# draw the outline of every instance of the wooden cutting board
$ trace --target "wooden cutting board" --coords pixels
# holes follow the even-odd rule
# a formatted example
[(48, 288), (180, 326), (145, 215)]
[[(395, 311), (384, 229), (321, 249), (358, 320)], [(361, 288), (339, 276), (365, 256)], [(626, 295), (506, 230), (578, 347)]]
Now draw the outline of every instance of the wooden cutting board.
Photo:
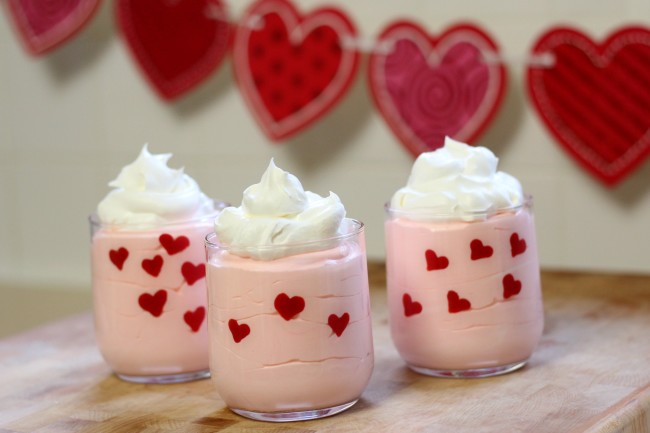
[(509, 375), (486, 379), (436, 379), (415, 374), (406, 368), (391, 343), (388, 328), (383, 266), (371, 266), (371, 275), (376, 365), (369, 387), (355, 406), (342, 414), (321, 420), (284, 424), (255, 422), (240, 417), (227, 410), (209, 380), (173, 385), (139, 385), (123, 382), (113, 376), (102, 360), (94, 343), (91, 313), (82, 314), (0, 341), (0, 433), (19, 432), (53, 433), (58, 432), (319, 432), (499, 432), (571, 433), (584, 432), (649, 433), (650, 426), (650, 277), (634, 277), (544, 272), (543, 279), (546, 325), (542, 341), (527, 367)]

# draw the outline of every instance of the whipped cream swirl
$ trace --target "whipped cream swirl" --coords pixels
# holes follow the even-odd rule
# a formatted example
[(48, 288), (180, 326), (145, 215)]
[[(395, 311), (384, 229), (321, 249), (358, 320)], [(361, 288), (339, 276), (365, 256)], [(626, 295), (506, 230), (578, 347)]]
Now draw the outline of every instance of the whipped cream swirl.
[(466, 220), (482, 219), (499, 210), (519, 206), (525, 201), (522, 187), (518, 180), (509, 174), (497, 170), (498, 158), (486, 147), (473, 147), (446, 137), (444, 146), (434, 151), (420, 154), (414, 164), (407, 185), (399, 190), (393, 195), (390, 205), (391, 209), (405, 211), (410, 219), (447, 218), (451, 217)]
[(215, 220), (215, 232), (220, 242), (228, 247), (231, 252), (242, 257), (249, 257), (260, 260), (271, 260), (286, 256), (325, 249), (332, 247), (331, 239), (340, 234), (342, 222), (345, 216), (345, 209), (337, 195), (332, 192), (326, 197), (304, 190), (297, 177), (277, 167), (272, 159), (259, 184), (250, 185), (244, 192), (241, 207), (226, 207)]
[(136, 161), (122, 168), (117, 178), (108, 184), (114, 189), (98, 204), (97, 215), (102, 224), (124, 224), (137, 229), (160, 224), (181, 222), (198, 219), (215, 213), (214, 201), (202, 193), (197, 183), (181, 169), (171, 169), (166, 165), (172, 154), (162, 154), (154, 155), (149, 152), (145, 143)]

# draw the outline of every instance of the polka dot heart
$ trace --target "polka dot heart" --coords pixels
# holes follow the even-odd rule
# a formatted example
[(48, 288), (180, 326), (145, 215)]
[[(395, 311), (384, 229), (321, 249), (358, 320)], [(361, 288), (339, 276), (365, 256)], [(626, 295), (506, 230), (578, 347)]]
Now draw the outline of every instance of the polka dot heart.
[(302, 16), (288, 0), (261, 0), (254, 3), (242, 17), (235, 33), (233, 52), (235, 73), (243, 97), (266, 135), (275, 140), (283, 139), (300, 131), (326, 114), (346, 93), (357, 71), (359, 60), (359, 53), (345, 45), (346, 40), (356, 38), (356, 29), (346, 15), (334, 8), (322, 8)]
[(377, 108), (395, 134), (406, 148), (414, 155), (442, 147), (446, 135), (470, 144), (490, 123), (501, 103), (506, 83), (506, 70), (502, 63), (498, 63), (499, 50), (495, 42), (483, 31), (476, 26), (458, 25), (448, 29), (437, 37), (430, 36), (425, 29), (411, 22), (399, 21), (388, 26), (379, 36), (378, 49), (370, 56), (368, 72), (369, 85)]
[(85, 26), (94, 15), (100, 4), (100, 0), (7, 0), (7, 4), (9, 15), (13, 22), (18, 34), (23, 41), (26, 48), (31, 54), (38, 55), (45, 53), (57, 47), (63, 42), (73, 36)]

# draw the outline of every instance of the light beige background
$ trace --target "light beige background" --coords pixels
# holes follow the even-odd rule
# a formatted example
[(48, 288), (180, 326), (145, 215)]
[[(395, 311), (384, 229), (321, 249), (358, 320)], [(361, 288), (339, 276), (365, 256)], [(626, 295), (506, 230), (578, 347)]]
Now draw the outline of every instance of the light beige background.
[[(79, 36), (47, 56), (34, 59), (25, 53), (4, 16), (0, 18), (0, 284), (4, 287), (90, 291), (87, 216), (108, 191), (107, 182), (114, 178), (121, 167), (135, 158), (142, 144), (149, 141), (152, 152), (173, 152), (172, 167), (184, 166), (209, 195), (239, 204), (243, 188), (257, 181), (272, 156), (279, 166), (298, 175), (306, 188), (325, 195), (330, 189), (340, 195), (350, 215), (366, 222), (369, 259), (383, 259), (383, 203), (406, 181), (412, 160), (371, 105), (365, 78), (365, 62), (350, 93), (324, 120), (283, 144), (269, 144), (243, 104), (228, 59), (209, 80), (181, 100), (171, 104), (160, 101), (144, 80), (114, 27), (112, 1), (107, 0), (94, 20)], [(650, 160), (616, 189), (608, 189), (579, 168), (546, 132), (528, 101), (523, 76), (527, 52), (541, 32), (555, 24), (572, 24), (600, 39), (621, 25), (650, 23), (650, 2), (646, 0), (547, 0), (538, 2), (470, 0), (447, 2), (424, 0), (331, 0), (345, 8), (366, 38), (371, 38), (396, 17), (415, 18), (435, 33), (459, 21), (477, 22), (498, 41), (508, 62), (510, 77), (505, 103), (495, 121), (479, 141), (500, 155), (502, 169), (520, 178), (526, 189), (535, 196), (540, 255), (543, 267), (650, 273)], [(232, 16), (236, 19), (250, 2), (230, 0)], [(324, 0), (295, 1), (304, 11), (329, 3)]]

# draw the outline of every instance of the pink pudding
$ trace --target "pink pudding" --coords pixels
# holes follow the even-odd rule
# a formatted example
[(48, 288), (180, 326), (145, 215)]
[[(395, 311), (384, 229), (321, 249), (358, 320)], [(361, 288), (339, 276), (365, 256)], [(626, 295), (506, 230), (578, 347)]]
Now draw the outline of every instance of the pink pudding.
[(208, 376), (208, 335), (205, 321), (207, 302), (205, 278), (205, 261), (204, 238), (211, 230), (215, 215), (191, 223), (171, 224), (144, 231), (131, 231), (108, 226), (95, 225), (96, 230), (92, 238), (92, 268), (96, 339), (102, 355), (111, 368), (123, 379), (149, 381), (146, 377), (158, 377), (158, 381), (165, 381), (164, 376)]
[(215, 220), (215, 233), (206, 237), (208, 297), (208, 327), (210, 338), (210, 371), (219, 394), (233, 412), (252, 419), (279, 422), (313, 419), (336, 414), (352, 406), (359, 398), (369, 381), (374, 363), (364, 229), (362, 222), (345, 217), (345, 210), (338, 196), (332, 192), (324, 197), (304, 189), (295, 176), (276, 167), (272, 159), (259, 183), (245, 189), (241, 207), (226, 207)]
[(374, 364), (366, 257), (363, 238), (343, 240), (336, 248), (284, 257), (269, 261), (238, 257), (214, 244), (208, 246), (208, 281), (210, 349), (213, 378), (219, 393), (228, 406), (236, 412), (276, 413), (315, 410), (350, 404), (357, 400), (369, 381)]
[(215, 219), (225, 204), (211, 199), (202, 193), (197, 183), (181, 169), (172, 169), (166, 165), (172, 154), (151, 154), (146, 144), (135, 161), (123, 167), (116, 179), (109, 183), (112, 189), (98, 205), (96, 213), (91, 216), (91, 258), (96, 339), (99, 349), (107, 363), (122, 380), (143, 383), (174, 383), (208, 377), (209, 373), (204, 238), (211, 230)]
[(531, 356), (541, 336), (543, 328), (543, 313), (533, 216), (526, 206), (518, 210), (495, 215), (483, 221), (459, 221), (437, 222), (415, 221), (402, 217), (389, 218), (385, 225), (387, 260), (387, 280), (392, 338), (401, 356), (415, 370), (427, 370), (438, 375), (453, 375), (453, 371), (476, 370), (476, 376), (501, 367), (517, 368)]
[(468, 145), (446, 137), (444, 147), (420, 154), (414, 163), (407, 184), (395, 193), (386, 207), (387, 217), (385, 224), (388, 298), (392, 338), (400, 354), (411, 369), (423, 374), (445, 377), (486, 377), (511, 372), (524, 366), (540, 340), (544, 324), (537, 246), (531, 196), (525, 196), (519, 180), (497, 169), (498, 159), (488, 148)]

